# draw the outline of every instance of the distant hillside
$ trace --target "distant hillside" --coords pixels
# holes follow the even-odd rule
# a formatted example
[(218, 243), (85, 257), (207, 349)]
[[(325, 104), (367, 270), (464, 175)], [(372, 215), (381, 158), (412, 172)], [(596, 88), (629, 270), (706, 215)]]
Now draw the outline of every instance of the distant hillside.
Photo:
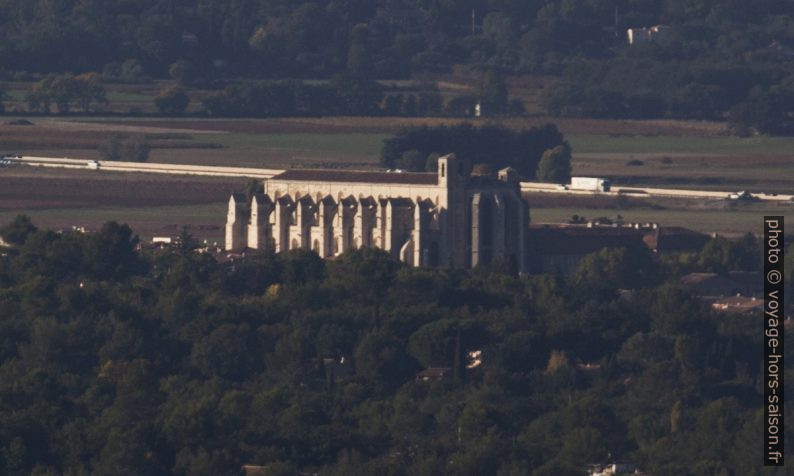
[(572, 58), (605, 59), (626, 55), (628, 29), (662, 24), (671, 26), (664, 42), (671, 46), (666, 52), (669, 58), (770, 61), (791, 55), (794, 38), (791, 17), (794, 5), (769, 0), (718, 2), (699, 0), (628, 1), (456, 0), (319, 0), (312, 2), (277, 0), (222, 1), (138, 0), (39, 1), (3, 0), (0, 4), (0, 60), (5, 69), (42, 73), (120, 70), (126, 60), (138, 61), (143, 74), (159, 77), (166, 76), (172, 64), (183, 59), (198, 71), (212, 69), (223, 75), (253, 74), (270, 77), (322, 77), (353, 70), (388, 79), (432, 71), (444, 71), (459, 63), (486, 68), (498, 67), (511, 72), (553, 71)]
[[(723, 118), (728, 112), (735, 123), (767, 132), (787, 132), (788, 127), (774, 124), (790, 111), (778, 111), (790, 98), (789, 78), (794, 51), (793, 4), (768, 0), (711, 2), (699, 0), (630, 1), (626, 0), (319, 0), (312, 2), (277, 0), (202, 1), (166, 0), (55, 0), (49, 1), (1, 0), (0, 9), (0, 67), (9, 79), (35, 79), (41, 74), (99, 72), (105, 77), (127, 81), (171, 77), (191, 83), (220, 78), (328, 78), (342, 74), (373, 79), (413, 78), (433, 73), (449, 73), (456, 64), (475, 71), (498, 70), (504, 74), (552, 75), (561, 81), (549, 93), (544, 108), (553, 114), (596, 117), (662, 117)], [(627, 31), (631, 27), (634, 44), (630, 46)], [(661, 30), (642, 29), (662, 24)]]

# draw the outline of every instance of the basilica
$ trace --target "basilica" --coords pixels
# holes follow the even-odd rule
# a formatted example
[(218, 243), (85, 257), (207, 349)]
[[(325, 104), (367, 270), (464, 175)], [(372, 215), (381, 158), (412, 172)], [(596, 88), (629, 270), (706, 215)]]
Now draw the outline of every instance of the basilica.
[(526, 255), (529, 220), (528, 206), (521, 196), (518, 173), (512, 168), (501, 169), (497, 175), (472, 175), (469, 167), (452, 154), (438, 159), (437, 173), (427, 173), (290, 169), (264, 181), (264, 193), (254, 195), (249, 201), (244, 194), (234, 193), (229, 200), (225, 239), (225, 250), (238, 251), (249, 249), (279, 252), (298, 248), (315, 250), (323, 258), (332, 258), (346, 251), (363, 247), (380, 248), (411, 266), (461, 268), (470, 268), (495, 262), (511, 262), (521, 271), (525, 271), (529, 260)]

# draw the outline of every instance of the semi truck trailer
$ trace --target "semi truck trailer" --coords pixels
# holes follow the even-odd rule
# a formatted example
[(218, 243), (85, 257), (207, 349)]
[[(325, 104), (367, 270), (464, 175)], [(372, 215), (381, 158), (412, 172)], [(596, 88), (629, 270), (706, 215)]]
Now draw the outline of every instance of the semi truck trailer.
[(578, 190), (599, 191), (606, 192), (610, 190), (610, 180), (605, 178), (589, 177), (571, 177), (571, 181), (569, 189), (574, 190)]

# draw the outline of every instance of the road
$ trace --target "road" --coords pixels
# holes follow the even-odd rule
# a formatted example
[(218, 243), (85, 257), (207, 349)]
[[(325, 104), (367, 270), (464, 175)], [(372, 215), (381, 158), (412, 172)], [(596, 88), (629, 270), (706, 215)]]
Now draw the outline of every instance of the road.
[(205, 166), (156, 163), (146, 163), (115, 161), (99, 161), (80, 159), (57, 158), (26, 156), (16, 157), (4, 157), (0, 162), (4, 162), (9, 165), (14, 164), (43, 167), (79, 169), (91, 169), (103, 171), (152, 173), (179, 175), (219, 176), (226, 177), (244, 177), (266, 179), (283, 172), (284, 170), (235, 167)]
[[(737, 191), (722, 191), (656, 188), (640, 187), (628, 187), (612, 186), (609, 192), (578, 190), (568, 189), (559, 184), (549, 183), (521, 182), (521, 192), (532, 192), (565, 194), (611, 196), (652, 197), (718, 199), (727, 199)], [(752, 194), (752, 198), (765, 201), (786, 202), (794, 201), (794, 195), (775, 195), (761, 193)]]
[[(18, 156), (0, 158), (0, 163), (47, 167), (86, 169), (127, 172), (158, 173), (176, 175), (188, 175), (240, 177), (267, 179), (284, 171), (277, 169), (184, 165), (174, 164), (107, 161), (98, 161), (79, 159)], [(697, 198), (708, 199), (727, 199), (736, 191), (720, 191), (612, 186), (610, 192), (600, 192), (568, 189), (559, 184), (549, 183), (521, 182), (521, 192), (528, 192), (589, 195), (648, 197)], [(794, 202), (794, 195), (773, 195), (760, 193), (752, 195), (754, 199), (779, 202)]]

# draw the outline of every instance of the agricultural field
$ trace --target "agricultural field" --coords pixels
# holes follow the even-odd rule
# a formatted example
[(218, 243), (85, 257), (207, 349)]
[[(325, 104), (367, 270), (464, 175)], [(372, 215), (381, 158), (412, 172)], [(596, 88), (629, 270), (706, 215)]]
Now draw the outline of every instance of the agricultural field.
[(69, 229), (74, 226), (96, 231), (104, 222), (113, 220), (129, 224), (144, 240), (157, 236), (176, 236), (185, 226), (191, 234), (202, 240), (222, 241), (225, 221), (226, 203), (231, 192), (241, 190), (245, 185), (246, 179), (149, 175), (19, 167), (0, 168), (0, 223), (7, 223), (20, 213), (28, 214), (37, 226), (54, 229)]
[[(628, 223), (657, 223), (670, 226), (680, 226), (711, 234), (715, 233), (729, 237), (737, 237), (749, 232), (759, 234), (763, 233), (763, 215), (794, 215), (794, 204), (788, 203), (754, 202), (743, 202), (731, 200), (710, 200), (663, 198), (646, 198), (640, 199), (620, 197), (588, 197), (539, 193), (527, 193), (523, 194), (530, 204), (530, 215), (533, 223), (569, 223), (574, 215), (585, 220), (593, 220), (601, 218)], [(789, 219), (786, 223), (786, 233), (794, 233), (794, 221)]]
[[(42, 117), (5, 117), (0, 125), (0, 152), (91, 159), (100, 158), (97, 148), (110, 134), (143, 135), (151, 148), (149, 162), (277, 168), (306, 167), (361, 169), (378, 167), (378, 155), (382, 140), (403, 126), (453, 124), (459, 120), (435, 118), (284, 118), (262, 119)], [(762, 137), (739, 138), (728, 135), (724, 124), (704, 122), (565, 119), (530, 117), (491, 121), (519, 129), (554, 121), (573, 147), (574, 175), (611, 177), (616, 184), (760, 192), (791, 193), (794, 187), (794, 139)], [(23, 210), (44, 226), (70, 227), (78, 210), (82, 221), (95, 224), (111, 218), (135, 224), (141, 236), (152, 236), (187, 225), (195, 228), (197, 237), (216, 239), (222, 235), (225, 202), (230, 191), (241, 189), (245, 181), (105, 174), (87, 171), (75, 176), (63, 171), (0, 169), (0, 222)], [(533, 222), (565, 222), (574, 214), (590, 217), (621, 215), (627, 220), (686, 226), (703, 231), (735, 234), (759, 229), (762, 214), (791, 214), (791, 206), (721, 203), (641, 203), (621, 211), (617, 205), (586, 202), (563, 203), (532, 197)], [(123, 97), (132, 102), (140, 92), (130, 90)]]
[[(383, 139), (403, 126), (453, 124), (461, 121), (450, 119), (372, 118), (341, 118), (244, 119), (240, 120), (222, 119), (36, 118), (32, 126), (0, 125), (0, 147), (7, 150), (43, 155), (97, 158), (97, 147), (109, 133), (145, 135), (152, 150), (149, 161), (186, 164), (247, 166), (271, 168), (310, 167), (359, 169), (377, 167), (379, 149)], [(515, 128), (524, 128), (554, 121), (562, 131), (573, 148), (574, 175), (610, 176), (615, 184), (623, 184), (686, 188), (738, 190), (745, 189), (755, 192), (791, 193), (794, 187), (794, 138), (757, 137), (741, 138), (728, 135), (724, 125), (715, 123), (672, 121), (636, 121), (565, 119), (534, 117), (491, 121)]]

